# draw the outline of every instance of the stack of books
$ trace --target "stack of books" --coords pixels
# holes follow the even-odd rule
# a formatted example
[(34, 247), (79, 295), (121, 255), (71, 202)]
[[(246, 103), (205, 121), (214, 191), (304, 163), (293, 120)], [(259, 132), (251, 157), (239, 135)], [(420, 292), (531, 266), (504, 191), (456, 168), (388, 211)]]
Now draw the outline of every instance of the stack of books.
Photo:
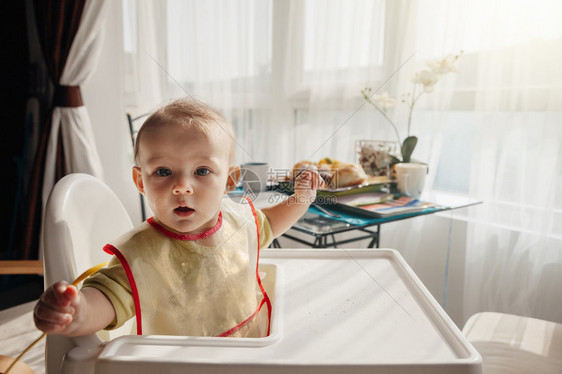
[(395, 198), (393, 194), (375, 193), (363, 194), (337, 197), (337, 204), (343, 209), (354, 213), (377, 217), (386, 217), (409, 213), (419, 212), (430, 208), (437, 207), (436, 204), (419, 200), (411, 197), (402, 196)]

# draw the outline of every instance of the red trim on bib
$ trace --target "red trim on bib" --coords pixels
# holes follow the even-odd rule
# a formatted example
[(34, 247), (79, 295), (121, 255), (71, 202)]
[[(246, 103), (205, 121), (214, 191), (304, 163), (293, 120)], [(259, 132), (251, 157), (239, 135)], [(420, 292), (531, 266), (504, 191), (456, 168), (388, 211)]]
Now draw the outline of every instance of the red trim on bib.
[(127, 261), (121, 252), (111, 244), (106, 244), (103, 249), (107, 253), (116, 256), (125, 270), (132, 291), (136, 317), (137, 327), (137, 335), (142, 335), (142, 320), (141, 315), (140, 300), (137, 287), (134, 278), (132, 271)]
[(255, 220), (257, 233), (257, 252), (256, 271), (256, 275), (257, 281), (264, 298), (258, 309), (260, 309), (264, 302), (267, 304), (268, 310), (268, 322), (267, 337), (270, 333), (271, 323), (272, 305), (269, 297), (266, 292), (259, 275), (259, 262), (260, 250), (259, 225), (258, 220), (257, 213), (253, 204), (251, 200), (247, 196), (246, 198), (251, 208)]
[[(261, 302), (260, 304), (253, 314), (245, 320), (229, 330), (217, 336), (220, 337), (227, 337), (231, 335), (237, 331), (254, 318), (260, 311), (262, 307), (265, 302), (265, 297)], [(269, 334), (269, 326), (268, 328), (268, 336)]]
[(147, 221), (151, 226), (159, 231), (166, 236), (173, 239), (184, 240), (197, 240), (206, 238), (218, 231), (222, 225), (222, 212), (219, 212), (217, 223), (211, 228), (201, 233), (197, 234), (183, 234), (170, 231), (159, 223), (155, 221), (153, 217), (149, 218)]

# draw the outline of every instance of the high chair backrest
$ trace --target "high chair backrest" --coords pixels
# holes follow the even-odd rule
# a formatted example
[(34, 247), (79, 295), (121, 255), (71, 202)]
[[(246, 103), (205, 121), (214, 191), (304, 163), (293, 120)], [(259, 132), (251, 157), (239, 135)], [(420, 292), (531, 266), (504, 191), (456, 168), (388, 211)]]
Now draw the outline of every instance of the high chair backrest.
[[(45, 288), (58, 281), (64, 280), (70, 283), (86, 270), (93, 266), (108, 261), (112, 258), (102, 250), (103, 246), (133, 227), (130, 217), (118, 197), (101, 181), (92, 176), (84, 174), (71, 174), (62, 178), (53, 188), (46, 205), (43, 224), (42, 239), (44, 262)], [(46, 368), (48, 374), (60, 372), (61, 363), (65, 353), (71, 348), (78, 345), (97, 346), (103, 342), (97, 335), (75, 338), (48, 335), (46, 346)]]

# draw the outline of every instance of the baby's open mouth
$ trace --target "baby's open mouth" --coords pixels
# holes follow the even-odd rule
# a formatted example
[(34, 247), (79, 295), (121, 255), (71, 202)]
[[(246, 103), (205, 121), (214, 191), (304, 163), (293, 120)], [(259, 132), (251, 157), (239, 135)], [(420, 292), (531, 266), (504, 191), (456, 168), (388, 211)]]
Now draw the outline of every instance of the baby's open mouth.
[(191, 214), (194, 210), (191, 208), (184, 206), (180, 206), (176, 208), (175, 207), (174, 211), (176, 214), (182, 216)]

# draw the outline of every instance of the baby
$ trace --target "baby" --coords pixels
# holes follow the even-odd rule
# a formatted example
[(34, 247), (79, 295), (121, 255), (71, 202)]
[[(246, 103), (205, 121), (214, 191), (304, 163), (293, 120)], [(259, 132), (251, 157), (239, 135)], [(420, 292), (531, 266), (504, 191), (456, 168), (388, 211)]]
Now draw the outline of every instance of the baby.
[(259, 251), (288, 229), (305, 213), (323, 182), (315, 170), (305, 171), (295, 179), (295, 193), (282, 203), (263, 210), (255, 209), (251, 203), (238, 204), (223, 195), (234, 189), (240, 175), (239, 167), (234, 166), (235, 140), (232, 126), (217, 112), (201, 102), (180, 99), (158, 110), (147, 119), (138, 133), (135, 148), (135, 163), (132, 174), (136, 187), (146, 198), (154, 216), (104, 247), (105, 251), (115, 255), (107, 267), (85, 281), (82, 290), (61, 281), (51, 286), (42, 295), (35, 308), (34, 317), (36, 326), (44, 332), (72, 336), (91, 334), (102, 329), (115, 329), (134, 316), (137, 334), (160, 334), (202, 336), (264, 336), (268, 333), (271, 304), (258, 274)]

